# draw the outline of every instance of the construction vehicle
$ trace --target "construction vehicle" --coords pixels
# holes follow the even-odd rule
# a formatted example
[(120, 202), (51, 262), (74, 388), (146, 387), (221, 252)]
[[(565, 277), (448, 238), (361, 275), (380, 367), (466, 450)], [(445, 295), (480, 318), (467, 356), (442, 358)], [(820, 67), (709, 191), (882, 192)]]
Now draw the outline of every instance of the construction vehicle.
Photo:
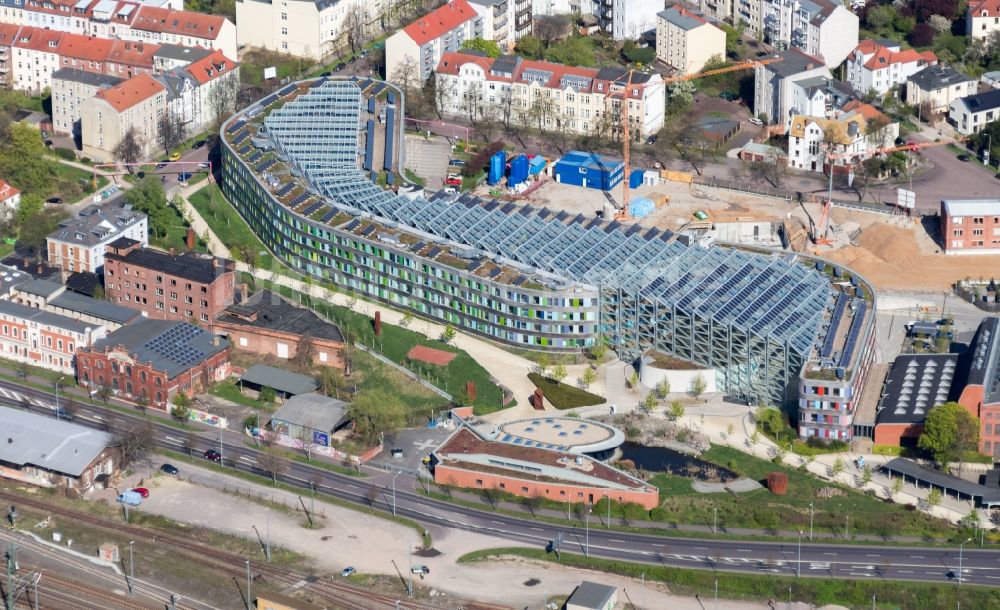
[[(628, 205), (629, 205), (631, 169), (630, 157), (631, 141), (629, 114), (628, 96), (634, 70), (630, 68), (621, 95), (621, 111), (624, 167), (623, 194), (621, 207), (615, 212), (614, 219), (618, 221), (627, 221), (632, 220)], [(759, 66), (782, 61), (781, 57), (772, 57), (767, 59), (743, 61), (732, 65), (700, 72), (669, 77), (663, 79), (664, 86), (676, 82), (685, 81), (737, 71), (752, 69)], [(617, 98), (617, 95), (609, 95), (608, 99)]]

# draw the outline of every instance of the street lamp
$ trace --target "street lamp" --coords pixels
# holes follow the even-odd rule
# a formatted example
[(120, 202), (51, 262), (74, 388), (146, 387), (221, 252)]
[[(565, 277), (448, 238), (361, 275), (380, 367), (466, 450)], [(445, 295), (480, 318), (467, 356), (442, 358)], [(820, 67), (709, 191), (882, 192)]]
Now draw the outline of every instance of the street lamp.
[(585, 556), (589, 558), (589, 515), (592, 511), (592, 504), (585, 513)]
[(713, 535), (717, 535), (717, 507), (713, 507)]
[(55, 405), (56, 417), (61, 420), (61, 413), (59, 405), (59, 387), (65, 376), (61, 376), (55, 383)]
[(796, 573), (797, 571), (797, 577), (801, 577), (801, 545), (803, 533), (800, 529), (798, 533), (799, 534), (798, 539), (798, 555), (797, 568)]
[(814, 502), (810, 502), (810, 535), (809, 537), (810, 541), (813, 541), (813, 533), (814, 511)]
[(396, 477), (403, 473), (399, 471), (391, 478), (392, 492), (392, 513), (395, 518), (396, 515), (396, 492), (395, 483)]
[(134, 594), (133, 584), (134, 578), (134, 560), (133, 549), (134, 541), (130, 541), (129, 544), (130, 557), (129, 564), (130, 573), (128, 585), (130, 595)]
[(958, 577), (957, 578), (959, 587), (962, 585), (963, 575), (963, 555), (964, 545), (973, 539), (970, 537), (960, 544), (959, 561)]

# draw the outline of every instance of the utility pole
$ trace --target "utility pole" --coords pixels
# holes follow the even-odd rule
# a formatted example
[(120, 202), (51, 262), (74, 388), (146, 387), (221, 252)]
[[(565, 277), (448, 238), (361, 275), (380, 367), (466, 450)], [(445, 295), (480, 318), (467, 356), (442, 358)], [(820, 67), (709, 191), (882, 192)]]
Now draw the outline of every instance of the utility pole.
[(413, 593), (413, 582), (412, 575), (413, 577), (412, 560), (412, 548), (407, 543), (408, 567), (409, 568), (408, 572), (407, 593), (408, 597), (412, 597)]
[(712, 532), (713, 530), (713, 535), (717, 535), (717, 507), (713, 507), (713, 525)]
[(396, 515), (396, 492), (395, 483), (396, 477), (400, 475), (403, 471), (399, 471), (391, 477), (392, 495), (392, 513), (395, 518)]
[(813, 541), (813, 537), (814, 507), (814, 502), (810, 502), (810, 535), (809, 537), (810, 541)]
[(130, 595), (134, 595), (134, 556), (133, 551), (134, 541), (129, 541), (129, 551), (130, 555), (129, 560), (129, 568), (130, 574), (128, 582), (128, 586)]
[(645, 610), (646, 606), (645, 601), (645, 575), (643, 571), (641, 574), (641, 607)]
[(251, 584), (250, 561), (245, 559), (245, 562), (247, 573), (246, 605), (247, 610), (252, 610), (251, 603)]
[(13, 610), (17, 599), (22, 591), (27, 592), (29, 587), (34, 587), (35, 593), (35, 606), (37, 610), (37, 583), (40, 578), (40, 574), (36, 572), (30, 572), (19, 576), (17, 573), (19, 566), (17, 560), (17, 544), (13, 542), (8, 544), (6, 556), (6, 583), (4, 603), (5, 610)]
[(798, 557), (796, 574), (800, 579), (801, 575), (801, 545), (803, 532), (799, 529), (798, 546)]
[(265, 557), (268, 564), (271, 560), (270, 530), (270, 511), (269, 507), (266, 511), (266, 520)]
[(219, 428), (219, 452), (220, 458), (219, 462), (220, 466), (224, 468), (224, 455), (223, 450), (224, 452), (223, 439), (223, 429), (221, 425)]
[(590, 506), (585, 514), (585, 556), (589, 558), (589, 515), (593, 509)]
[(969, 538), (960, 544), (958, 578), (957, 576), (958, 585), (961, 586), (964, 579), (963, 572), (963, 555), (964, 545), (971, 541), (973, 538)]

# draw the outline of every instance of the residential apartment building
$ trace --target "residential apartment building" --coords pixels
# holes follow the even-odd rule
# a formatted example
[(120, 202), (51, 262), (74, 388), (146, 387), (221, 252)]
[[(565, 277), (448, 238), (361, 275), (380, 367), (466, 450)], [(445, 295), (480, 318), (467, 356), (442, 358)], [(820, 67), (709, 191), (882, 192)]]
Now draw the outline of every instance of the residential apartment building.
[(112, 303), (103, 299), (96, 299), (67, 289), (66, 285), (54, 281), (41, 279), (30, 279), (16, 285), (10, 290), (9, 301), (68, 317), (81, 322), (104, 327), (109, 332), (116, 330), (122, 326), (132, 322), (142, 316), (140, 311)]
[(153, 408), (169, 411), (171, 399), (180, 392), (190, 397), (204, 390), (211, 385), (228, 377), (230, 370), (229, 358), (230, 347), (228, 342), (196, 326), (179, 321), (155, 320), (143, 318), (109, 334), (89, 347), (78, 349), (76, 357), (76, 376), (80, 384), (92, 390), (107, 386), (121, 399), (135, 401), (141, 398)]
[(958, 71), (949, 66), (938, 64), (924, 69), (910, 76), (906, 81), (905, 96), (905, 101), (908, 105), (918, 108), (921, 113), (929, 113), (934, 114), (948, 111), (951, 103), (957, 99), (974, 95), (979, 87), (976, 79)]
[(508, 116), (514, 124), (542, 126), (544, 130), (581, 134), (620, 132), (620, 115), (623, 96), (627, 98), (631, 131), (635, 139), (650, 137), (663, 127), (665, 96), (662, 78), (656, 73), (632, 72), (632, 84), (626, 87), (629, 71), (619, 68), (579, 68), (547, 62), (526, 60), (519, 56), (504, 56), (496, 59), (465, 53), (445, 53), (436, 71), (439, 90), (444, 92), (444, 107), (448, 113), (468, 116), (470, 112), (479, 117), (488, 112), (497, 117)]
[(948, 120), (960, 134), (967, 135), (981, 131), (987, 124), (1000, 119), (1000, 90), (992, 90), (987, 92), (956, 99), (949, 104), (949, 113)]
[(187, 133), (196, 133), (210, 126), (215, 119), (218, 113), (234, 103), (240, 86), (238, 64), (217, 50), (183, 68), (176, 68), (155, 77), (167, 90), (167, 108), (173, 120), (178, 121), (185, 125)]
[(755, 67), (753, 112), (755, 116), (762, 116), (768, 124), (789, 126), (792, 115), (795, 86), (796, 82), (818, 77), (829, 80), (831, 76), (830, 71), (822, 61), (805, 53), (798, 49), (789, 49), (769, 57), (778, 61), (765, 64), (759, 64)]
[(237, 36), (235, 24), (222, 16), (143, 5), (136, 9), (136, 17), (120, 38), (128, 40), (161, 44), (174, 44), (186, 46), (199, 46), (220, 51), (229, 57), (237, 57)]
[(81, 133), (80, 126), (80, 109), (84, 101), (94, 97), (99, 91), (121, 84), (123, 79), (112, 76), (90, 72), (74, 68), (62, 68), (53, 73), (51, 95), (53, 126), (55, 132), (79, 137)]
[(943, 200), (941, 206), (940, 223), (945, 254), (1000, 254), (1000, 199), (979, 199), (977, 200)]
[(37, 366), (70, 375), (74, 373), (74, 355), (77, 349), (87, 347), (104, 337), (106, 332), (103, 326), (84, 322), (8, 300), (0, 300), (0, 357)]
[(594, 0), (594, 13), (601, 28), (615, 40), (620, 41), (637, 39), (643, 34), (656, 29), (657, 14), (664, 9), (664, 0)]
[(0, 88), (11, 88), (13, 84), (13, 72), (12, 67), (14, 55), (12, 51), (12, 47), (16, 39), (19, 30), (19, 26), (5, 23), (0, 23)]
[(20, 28), (11, 50), (12, 55), (11, 64), (12, 71), (11, 80), (12, 87), (19, 90), (37, 93), (51, 86), (51, 76), (60, 66), (58, 47), (62, 32), (37, 28)]
[(857, 45), (859, 30), (859, 18), (838, 0), (761, 0), (762, 34), (774, 44), (798, 48), (810, 55), (822, 58), (828, 68), (836, 68)]
[(848, 168), (873, 156), (879, 148), (892, 145), (899, 132), (898, 123), (893, 123), (873, 106), (859, 102), (847, 105), (848, 110), (836, 118), (797, 115), (792, 118), (789, 131), (788, 158), (789, 167), (817, 172), (827, 171), (829, 165), (842, 168)]
[(238, 47), (249, 46), (289, 53), (298, 56), (319, 60), (329, 56), (337, 50), (349, 48), (347, 34), (351, 27), (356, 27), (359, 21), (367, 31), (373, 32), (380, 23), (386, 7), (391, 5), (395, 0), (237, 0), (236, 5)]
[(0, 179), (0, 213), (8, 216), (17, 210), (20, 203), (21, 191)]
[(47, 237), (48, 264), (68, 272), (84, 272), (99, 273), (103, 271), (105, 251), (109, 244), (121, 237), (127, 237), (141, 243), (144, 247), (148, 245), (148, 225), (146, 215), (131, 210), (130, 206), (122, 205), (101, 206), (93, 205), (80, 211), (77, 217), (63, 221), (56, 230)]
[(107, 246), (104, 271), (106, 296), (113, 302), (138, 309), (151, 319), (185, 320), (200, 323), (209, 323), (234, 302), (235, 278), (235, 261), (192, 252), (177, 255), (141, 247), (138, 241), (127, 238), (120, 238)]
[[(736, 0), (700, 0), (699, 9), (704, 15), (718, 21), (730, 21), (734, 20), (734, 11)], [(739, 19), (734, 22), (739, 24)]]
[(189, 47), (171, 44), (159, 45), (153, 55), (153, 69), (158, 72), (163, 72), (178, 68), (182, 68), (211, 54), (213, 50), (200, 47)]
[(893, 41), (885, 40), (874, 41), (869, 39), (861, 42), (849, 55), (846, 62), (846, 79), (856, 91), (865, 94), (872, 92), (879, 94), (885, 94), (891, 89), (905, 83), (910, 76), (936, 64), (938, 60), (933, 51), (919, 52), (913, 49), (901, 50), (899, 44)]
[(1000, 32), (1000, 0), (983, 0), (976, 2), (970, 2), (967, 7), (966, 20), (966, 34), (972, 42), (979, 40), (988, 40), (993, 32)]
[(484, 38), (496, 41), (502, 50), (509, 52), (513, 51), (515, 43), (524, 36), (531, 33), (533, 24), (531, 0), (468, 0), (470, 4), (483, 19)]
[(701, 71), (709, 60), (714, 57), (724, 60), (726, 52), (726, 33), (710, 23), (702, 16), (687, 10), (680, 6), (674, 6), (657, 14), (656, 39), (656, 58), (684, 74), (689, 74)]
[(124, 135), (132, 129), (140, 144), (142, 159), (151, 156), (157, 148), (158, 121), (167, 109), (167, 90), (161, 83), (148, 74), (141, 74), (112, 87), (99, 91), (94, 97), (84, 101), (80, 108), (81, 134), (84, 155), (96, 160), (109, 161), (115, 159), (115, 152)]
[(437, 9), (411, 23), (388, 38), (385, 47), (386, 73), (388, 80), (393, 81), (401, 67), (411, 63), (415, 64), (421, 80), (426, 80), (439, 64), (445, 53), (459, 51), (464, 41), (475, 38), (482, 38), (487, 35), (482, 16), (465, 0), (451, 0)]

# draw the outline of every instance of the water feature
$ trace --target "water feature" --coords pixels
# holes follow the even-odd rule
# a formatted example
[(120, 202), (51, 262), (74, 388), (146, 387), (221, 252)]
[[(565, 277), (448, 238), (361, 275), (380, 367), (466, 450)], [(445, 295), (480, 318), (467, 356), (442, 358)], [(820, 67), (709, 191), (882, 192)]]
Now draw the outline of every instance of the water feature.
[(661, 472), (698, 479), (704, 481), (717, 481), (726, 482), (740, 478), (737, 474), (726, 468), (705, 461), (693, 456), (666, 447), (652, 447), (628, 441), (621, 445), (622, 458), (632, 461), (636, 467), (651, 472)]

